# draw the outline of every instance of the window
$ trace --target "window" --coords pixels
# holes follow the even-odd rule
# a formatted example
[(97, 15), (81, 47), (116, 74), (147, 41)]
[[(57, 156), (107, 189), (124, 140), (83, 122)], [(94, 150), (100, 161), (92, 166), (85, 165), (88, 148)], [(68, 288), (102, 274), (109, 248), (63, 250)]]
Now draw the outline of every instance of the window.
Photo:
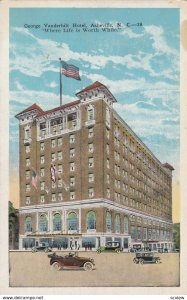
[(91, 153), (93, 153), (93, 149), (94, 151), (93, 147), (93, 143), (89, 143), (88, 146), (88, 151)]
[(30, 190), (30, 184), (26, 184), (26, 192), (29, 192)]
[(58, 187), (62, 187), (62, 179), (58, 179)]
[(59, 151), (58, 154), (58, 160), (62, 160), (62, 151)]
[(88, 121), (90, 121), (94, 120), (94, 107), (91, 105), (89, 105), (87, 111), (87, 117)]
[(45, 189), (45, 182), (40, 182), (40, 189), (43, 190)]
[(72, 212), (70, 214), (69, 212), (68, 219), (68, 230), (72, 230), (77, 231), (78, 229), (78, 219), (76, 213)]
[(111, 175), (107, 174), (107, 180), (106, 180), (109, 185), (110, 182), (110, 176)]
[(95, 212), (91, 211), (87, 214), (87, 230), (95, 230), (96, 228), (96, 217)]
[(62, 137), (58, 138), (58, 146), (61, 146), (62, 144), (62, 138), (60, 138)]
[(70, 192), (70, 199), (73, 200), (75, 199), (75, 192), (71, 191), (73, 192)]
[(41, 170), (40, 168), (40, 176), (43, 177), (45, 176), (45, 171), (43, 167)]
[(107, 159), (107, 164), (106, 162), (107, 168), (110, 168), (110, 162), (108, 158)]
[(51, 147), (54, 148), (56, 147), (56, 141), (57, 140), (53, 139), (51, 141)]
[(74, 162), (70, 162), (70, 171), (75, 171), (75, 163)]
[(53, 163), (56, 159), (56, 153), (52, 153), (51, 156), (51, 160)]
[(70, 186), (74, 186), (75, 184), (75, 178), (76, 177), (72, 176), (70, 178)]
[(30, 203), (30, 196), (27, 196), (26, 199), (26, 204), (29, 205)]
[(108, 140), (110, 137), (110, 131), (107, 127), (106, 130), (106, 136)]
[(55, 213), (57, 214), (54, 214), (53, 219), (53, 231), (61, 231), (62, 226), (61, 215), (59, 213)]
[(26, 165), (27, 167), (30, 166), (30, 158), (26, 158)]
[(143, 228), (143, 240), (147, 240), (147, 228)]
[(110, 198), (110, 190), (111, 189), (107, 188), (107, 198)]
[(94, 158), (92, 157), (90, 158), (88, 158), (88, 165), (89, 167), (93, 167), (94, 165)]
[(40, 150), (43, 151), (45, 149), (44, 142), (41, 142), (40, 145)]
[(92, 126), (91, 128), (88, 128), (88, 136), (89, 138), (93, 137), (94, 130)]
[(40, 232), (44, 232), (48, 231), (48, 220), (46, 215), (44, 214), (42, 215), (40, 215), (39, 220), (39, 230)]
[(58, 201), (62, 201), (63, 200), (62, 193), (58, 193)]
[(56, 194), (54, 192), (52, 195), (52, 201), (55, 202), (56, 200)]
[(120, 216), (118, 213), (115, 218), (115, 231), (116, 233), (120, 233), (121, 226), (120, 221)]
[(131, 239), (134, 240), (135, 238), (135, 227), (133, 226), (131, 226)]
[(127, 233), (128, 233), (129, 227), (128, 221), (128, 217), (126, 216), (124, 216), (124, 232)]
[(76, 135), (72, 134), (70, 136), (70, 143), (74, 143), (75, 141), (75, 136)]
[(106, 122), (109, 127), (110, 125), (110, 110), (107, 106), (106, 111)]
[(56, 183), (52, 181), (51, 185), (53, 189), (56, 188)]
[(60, 163), (58, 166), (58, 173), (62, 173), (62, 165)]
[(31, 132), (30, 128), (25, 128), (25, 139), (29, 139), (31, 136)]
[(70, 151), (70, 156), (71, 158), (75, 156), (75, 148), (71, 148)]
[(94, 189), (93, 188), (89, 188), (88, 190), (88, 194), (89, 198), (92, 198), (94, 195)]
[(107, 232), (111, 232), (112, 230), (112, 216), (110, 212), (107, 212), (106, 215), (106, 230)]
[(28, 169), (25, 174), (26, 178), (26, 180), (29, 180), (30, 178), (30, 171)]
[(108, 155), (110, 151), (109, 144), (106, 145), (106, 151)]
[(41, 156), (40, 159), (41, 164), (44, 164), (45, 161), (44, 156)]
[(142, 229), (139, 225), (137, 228), (137, 239), (140, 240), (142, 239)]
[(43, 203), (45, 202), (45, 197), (46, 196), (42, 195), (40, 197), (40, 202)]
[(27, 216), (25, 219), (25, 232), (32, 232), (32, 220), (30, 216)]
[(30, 146), (27, 145), (26, 148), (26, 153), (29, 153), (30, 151)]
[(152, 229), (150, 228), (148, 228), (148, 240), (151, 240), (152, 238)]
[(88, 174), (88, 180), (89, 182), (93, 182), (94, 180), (94, 175), (95, 174), (92, 173)]

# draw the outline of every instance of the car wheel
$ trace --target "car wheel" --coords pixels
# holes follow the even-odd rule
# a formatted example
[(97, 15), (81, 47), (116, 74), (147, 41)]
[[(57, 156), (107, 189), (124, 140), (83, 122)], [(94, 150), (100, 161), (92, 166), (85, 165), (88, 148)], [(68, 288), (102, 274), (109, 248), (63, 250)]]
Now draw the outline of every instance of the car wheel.
[(45, 253), (49, 252), (49, 249), (47, 248), (46, 247), (44, 251)]
[(55, 270), (60, 270), (61, 268), (60, 264), (58, 262), (54, 262), (52, 265)]
[(144, 261), (145, 260), (141, 259), (138, 261), (140, 262), (138, 263), (143, 265), (144, 263)]
[(101, 252), (101, 250), (99, 249), (97, 249), (97, 253), (100, 254)]
[(93, 270), (93, 264), (91, 262), (87, 262), (83, 264), (85, 265), (83, 267), (85, 271), (89, 271)]
[(160, 259), (156, 259), (155, 263), (158, 264), (160, 263)]
[(115, 250), (115, 252), (119, 254), (120, 252), (121, 254), (121, 250), (119, 249)]
[(35, 253), (36, 251), (36, 249), (32, 249), (32, 253)]
[(134, 263), (138, 263), (137, 259), (135, 257), (133, 260)]

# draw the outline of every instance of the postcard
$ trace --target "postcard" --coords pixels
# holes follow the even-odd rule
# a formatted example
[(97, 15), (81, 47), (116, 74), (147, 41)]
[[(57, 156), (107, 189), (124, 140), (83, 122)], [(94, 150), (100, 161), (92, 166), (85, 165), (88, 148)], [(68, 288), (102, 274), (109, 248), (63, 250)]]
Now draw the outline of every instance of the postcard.
[[(159, 1), (150, 6), (148, 2), (130, 3), (131, 1), (105, 4), (82, 2), (57, 2), (11, 1), (1, 3), (5, 16), (5, 28), (2, 34), (3, 40), (1, 61), (5, 82), (2, 86), (6, 101), (1, 103), (2, 120), (1, 165), (2, 198), (7, 200), (1, 207), (8, 212), (2, 216), (2, 222), (9, 227), (3, 252), (7, 261), (5, 293), (28, 294), (38, 291), (51, 294), (50, 288), (58, 288), (57, 294), (71, 293), (109, 294), (113, 293), (132, 294), (144, 293), (151, 294), (185, 294), (186, 278), (183, 274), (185, 265), (184, 212), (187, 205), (182, 202), (185, 195), (185, 169), (186, 159), (182, 157), (186, 148), (185, 125), (186, 114), (184, 77), (181, 65), (185, 63), (186, 4)], [(8, 151), (3, 151), (5, 145)]]

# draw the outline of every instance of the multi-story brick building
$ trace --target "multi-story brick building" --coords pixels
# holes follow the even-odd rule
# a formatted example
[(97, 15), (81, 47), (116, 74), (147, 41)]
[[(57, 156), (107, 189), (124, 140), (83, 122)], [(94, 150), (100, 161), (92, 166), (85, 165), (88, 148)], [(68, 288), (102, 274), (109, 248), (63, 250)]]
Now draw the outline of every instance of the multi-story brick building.
[(162, 164), (137, 136), (113, 108), (113, 104), (116, 100), (107, 87), (98, 82), (91, 85), (76, 94), (79, 99), (75, 101), (44, 112), (36, 103), (32, 105), (17, 115), (20, 126), (20, 234), (19, 247), (29, 247), (41, 241), (46, 241), (55, 247), (60, 244), (64, 247), (84, 247), (89, 244), (93, 249), (112, 240), (119, 241), (124, 249), (141, 244), (148, 245), (155, 249), (159, 247), (172, 248), (172, 173), (173, 167), (166, 163)]

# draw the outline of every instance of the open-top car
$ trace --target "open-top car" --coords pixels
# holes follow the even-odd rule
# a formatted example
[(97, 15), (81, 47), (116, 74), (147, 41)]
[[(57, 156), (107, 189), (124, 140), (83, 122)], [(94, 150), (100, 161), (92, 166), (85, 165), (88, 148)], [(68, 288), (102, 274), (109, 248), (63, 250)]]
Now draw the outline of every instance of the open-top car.
[(139, 264), (150, 263), (155, 263), (157, 264), (161, 262), (161, 261), (160, 257), (154, 255), (156, 254), (152, 252), (136, 252), (136, 254), (134, 255), (136, 255), (134, 259), (133, 258), (134, 263), (138, 264), (139, 262)]
[(50, 265), (52, 265), (54, 269), (58, 270), (65, 269), (82, 269), (86, 271), (90, 271), (94, 269), (95, 268), (95, 264), (93, 259), (84, 257), (79, 257), (77, 252), (73, 253), (72, 252), (67, 255), (61, 256), (60, 256), (55, 253), (49, 254), (48, 256), (50, 259)]
[(40, 251), (49, 252), (53, 250), (50, 248), (48, 243), (42, 242), (44, 243), (42, 243), (37, 246), (32, 247), (32, 252), (36, 252)]
[(119, 253), (123, 251), (124, 250), (120, 247), (120, 243), (119, 242), (109, 241), (111, 242), (107, 242), (105, 246), (101, 247), (100, 246), (97, 250), (97, 253), (106, 252), (112, 252)]

